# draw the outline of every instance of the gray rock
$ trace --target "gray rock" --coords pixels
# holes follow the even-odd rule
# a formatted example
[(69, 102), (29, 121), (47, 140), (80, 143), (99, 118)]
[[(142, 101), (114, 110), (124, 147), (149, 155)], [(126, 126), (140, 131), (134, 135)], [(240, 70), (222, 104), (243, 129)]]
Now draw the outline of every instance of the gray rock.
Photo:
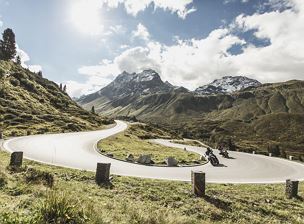
[(109, 157), (113, 158), (115, 156), (111, 153), (107, 153), (106, 156)]
[(138, 159), (137, 160), (138, 163), (143, 164), (151, 164), (151, 155), (140, 155)]
[(203, 155), (201, 155), (200, 158), (200, 160), (206, 160), (205, 156)]
[(176, 166), (178, 165), (178, 161), (173, 157), (168, 157), (166, 160), (166, 162), (167, 166), (171, 167)]
[(130, 162), (134, 162), (134, 160), (135, 160), (133, 155), (131, 154), (130, 154), (126, 157), (126, 161)]

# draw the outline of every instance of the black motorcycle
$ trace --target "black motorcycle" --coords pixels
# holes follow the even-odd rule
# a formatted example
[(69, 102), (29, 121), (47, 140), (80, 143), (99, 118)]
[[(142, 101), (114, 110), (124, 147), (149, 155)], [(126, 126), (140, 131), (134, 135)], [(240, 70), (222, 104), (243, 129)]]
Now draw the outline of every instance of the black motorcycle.
[(218, 166), (219, 165), (219, 161), (217, 157), (212, 153), (209, 153), (209, 155), (207, 155), (207, 157), (210, 162), (213, 166)]
[(223, 156), (225, 158), (229, 158), (229, 156), (228, 151), (224, 149), (225, 150), (220, 151), (220, 153), (219, 154)]

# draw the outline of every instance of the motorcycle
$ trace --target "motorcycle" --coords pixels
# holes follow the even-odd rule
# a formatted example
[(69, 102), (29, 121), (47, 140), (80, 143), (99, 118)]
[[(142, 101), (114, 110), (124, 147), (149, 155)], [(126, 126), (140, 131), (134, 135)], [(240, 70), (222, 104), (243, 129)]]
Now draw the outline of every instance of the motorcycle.
[(225, 149), (223, 150), (221, 150), (219, 154), (223, 156), (225, 158), (229, 158), (229, 155), (227, 150)]
[(208, 154), (210, 155), (206, 155), (208, 159), (213, 166), (218, 166), (219, 165), (219, 161), (217, 157), (212, 153)]

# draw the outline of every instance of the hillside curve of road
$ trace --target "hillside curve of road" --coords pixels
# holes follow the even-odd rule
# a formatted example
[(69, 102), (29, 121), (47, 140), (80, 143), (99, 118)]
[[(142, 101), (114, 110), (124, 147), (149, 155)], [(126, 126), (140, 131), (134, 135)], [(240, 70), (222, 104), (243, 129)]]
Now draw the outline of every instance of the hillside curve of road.
[[(221, 163), (220, 167), (214, 167), (209, 163), (203, 165), (192, 167), (161, 167), (147, 166), (131, 163), (121, 161), (104, 156), (97, 152), (96, 147), (98, 141), (123, 131), (127, 128), (127, 124), (122, 121), (116, 121), (116, 126), (108, 129), (96, 131), (71, 133), (51, 134), (29, 136), (10, 139), (3, 142), (3, 148), (9, 152), (18, 151), (23, 151), (25, 158), (47, 164), (83, 170), (95, 171), (97, 162), (111, 163), (111, 174), (147, 178), (186, 181), (190, 181), (192, 170), (202, 171), (206, 173), (207, 182), (212, 183), (279, 183), (284, 182), (288, 179), (304, 180), (304, 165), (296, 162), (284, 159), (238, 152), (229, 152), (232, 158), (228, 159), (223, 158), (214, 150)], [(157, 139), (152, 141), (156, 144), (161, 144), (169, 146), (196, 152), (202, 155), (205, 153), (205, 148), (172, 143), (169, 140)]]

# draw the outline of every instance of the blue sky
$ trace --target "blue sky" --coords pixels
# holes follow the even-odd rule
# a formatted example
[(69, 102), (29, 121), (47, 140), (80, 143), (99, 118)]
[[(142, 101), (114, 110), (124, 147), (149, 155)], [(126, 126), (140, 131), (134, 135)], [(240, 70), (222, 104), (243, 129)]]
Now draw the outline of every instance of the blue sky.
[(122, 71), (137, 72), (143, 69), (151, 68), (159, 72), (163, 80), (167, 80), (175, 85), (182, 85), (190, 89), (194, 89), (214, 79), (227, 75), (245, 75), (263, 82), (273, 82), (291, 79), (303, 79), (304, 63), (304, 55), (298, 51), (304, 47), (302, 41), (304, 26), (304, 5), (302, 0), (145, 0), (42, 0), (0, 0), (0, 28), (1, 32), (8, 27), (12, 28), (16, 34), (19, 52), (23, 59), (24, 65), (34, 70), (42, 69), (44, 76), (59, 83), (66, 83), (70, 96), (78, 96), (96, 91), (110, 82)]

